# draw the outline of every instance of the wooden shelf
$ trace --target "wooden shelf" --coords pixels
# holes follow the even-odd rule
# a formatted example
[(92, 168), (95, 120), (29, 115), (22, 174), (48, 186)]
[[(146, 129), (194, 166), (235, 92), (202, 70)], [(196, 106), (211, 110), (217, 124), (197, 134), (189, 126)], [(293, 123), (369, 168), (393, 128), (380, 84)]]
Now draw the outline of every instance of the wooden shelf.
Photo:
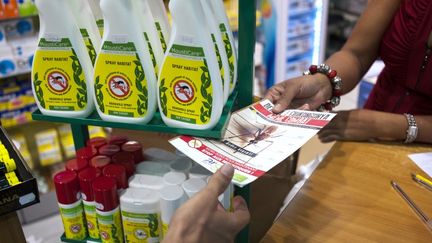
[(40, 112), (40, 110), (33, 112), (32, 116), (33, 120), (54, 122), (59, 123), (67, 123), (75, 125), (90, 125), (95, 126), (116, 128), (134, 130), (158, 132), (170, 133), (212, 138), (223, 138), (226, 128), (228, 122), (238, 94), (234, 92), (227, 101), (220, 119), (216, 126), (210, 130), (198, 130), (178, 128), (169, 127), (165, 125), (158, 111), (155, 114), (152, 120), (147, 124), (134, 124), (105, 121), (101, 119), (95, 110), (88, 118), (80, 118), (58, 117), (45, 115)]

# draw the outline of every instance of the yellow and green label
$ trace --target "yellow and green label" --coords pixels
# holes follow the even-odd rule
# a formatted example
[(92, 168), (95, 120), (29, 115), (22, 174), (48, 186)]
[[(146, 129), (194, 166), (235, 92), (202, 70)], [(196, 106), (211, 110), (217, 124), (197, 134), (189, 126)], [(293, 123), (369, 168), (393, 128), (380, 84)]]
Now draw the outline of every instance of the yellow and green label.
[(16, 185), (21, 183), (16, 175), (17, 174), (13, 171), (11, 172), (5, 173), (5, 177), (8, 182), (9, 185), (12, 186)]
[(97, 104), (100, 111), (107, 115), (136, 118), (146, 116), (148, 109), (148, 90), (146, 77), (139, 57), (136, 51), (135, 45), (131, 42), (127, 43), (115, 43), (107, 41), (103, 43), (102, 50), (95, 66), (95, 79), (94, 86)]
[(70, 208), (65, 208), (59, 207), (62, 220), (65, 232), (66, 239), (82, 240), (86, 238), (86, 232), (85, 223), (82, 204), (80, 202), (76, 207)]
[(81, 64), (71, 43), (68, 38), (64, 38), (57, 40), (47, 40), (41, 37), (35, 56), (33, 68), (34, 77), (33, 82), (35, 93), (41, 107), (48, 110), (63, 111), (80, 111), (85, 109), (87, 105), (87, 89), (86, 82)]
[(166, 52), (167, 46), (166, 42), (166, 38), (163, 34), (162, 29), (159, 22), (155, 22), (155, 25), (158, 32), (159, 37), (162, 47), (163, 51)]
[(92, 42), (89, 36), (87, 29), (83, 29), (85, 28), (81, 29), (80, 30), (80, 31), (87, 49), (89, 57), (90, 57), (92, 65), (94, 65), (95, 61), (97, 56), (96, 51)]
[(131, 243), (156, 243), (160, 242), (160, 215), (156, 213), (152, 214), (130, 213), (132, 212), (122, 211), (122, 219), (126, 242)]
[(1, 162), (0, 163), (4, 163), (5, 171), (3, 172), (11, 172), (15, 170), (16, 170), (16, 164), (14, 160), (14, 159), (9, 158), (9, 156), (6, 157), (8, 158), (5, 158), (3, 157)]
[(222, 85), (223, 89), (225, 84), (224, 79), (224, 75), (225, 71), (223, 65), (222, 58), (220, 54), (220, 53), (215, 36), (212, 33), (211, 36), (214, 46), (214, 50), (216, 55), (219, 68), (221, 77)]
[(102, 38), (104, 31), (104, 20), (102, 19), (97, 19), (96, 22), (97, 26), (99, 30), (100, 35)]
[(228, 60), (230, 70), (230, 90), (232, 90), (235, 82), (234, 77), (234, 50), (232, 45), (231, 44), (227, 30), (227, 29), (224, 23), (221, 23), (219, 26), (220, 30), (222, 34), (222, 38), (224, 45), (224, 46)]
[(162, 236), (164, 237), (166, 236), (168, 231), (169, 225), (168, 223), (162, 222)]
[(97, 214), (97, 218), (101, 240), (105, 243), (122, 243), (124, 242), (123, 237), (123, 232), (120, 211), (118, 207), (113, 214), (107, 215), (102, 215), (98, 213)]
[(153, 67), (156, 79), (158, 78), (158, 74), (159, 68), (158, 68), (154, 52), (152, 45), (150, 41), (147, 33), (145, 32), (144, 31), (144, 36), (147, 43), (147, 44)]
[(87, 222), (87, 226), (88, 232), (90, 237), (94, 239), (98, 239), (100, 238), (99, 233), (97, 220), (96, 213), (96, 208), (94, 204), (85, 204), (84, 202), (84, 207), (85, 217)]
[(180, 45), (173, 45), (169, 51), (162, 68), (159, 86), (159, 93), (161, 109), (164, 115), (171, 119), (192, 124), (209, 124), (212, 111), (213, 100), (212, 91), (212, 83), (207, 63), (205, 57), (204, 50), (200, 47), (196, 47)]

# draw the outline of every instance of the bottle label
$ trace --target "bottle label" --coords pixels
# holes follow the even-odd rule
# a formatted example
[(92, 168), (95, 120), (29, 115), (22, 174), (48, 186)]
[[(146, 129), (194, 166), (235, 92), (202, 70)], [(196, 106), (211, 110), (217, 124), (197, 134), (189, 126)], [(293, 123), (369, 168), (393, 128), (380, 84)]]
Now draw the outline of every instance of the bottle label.
[(163, 237), (165, 237), (168, 231), (169, 225), (168, 223), (162, 222), (162, 233)]
[(21, 183), (16, 175), (16, 173), (12, 171), (13, 172), (9, 172), (4, 174), (7, 181), (10, 186), (12, 186), (17, 185)]
[(150, 214), (133, 213), (125, 211), (122, 211), (122, 218), (125, 235), (126, 242), (135, 243), (143, 242), (144, 243), (156, 243), (160, 242), (160, 215), (156, 213)]
[(151, 59), (154, 70), (155, 75), (157, 81), (158, 75), (159, 68), (158, 68), (154, 52), (150, 41), (147, 33), (145, 31), (144, 33), (144, 37), (146, 41), (148, 46), (149, 52)]
[(96, 208), (94, 204), (84, 204), (84, 208), (85, 216), (87, 222), (87, 226), (88, 232), (90, 237), (94, 239), (99, 239), (99, 233), (97, 220), (96, 213)]
[(96, 51), (92, 42), (89, 36), (87, 29), (83, 29), (85, 28), (81, 29), (80, 30), (81, 34), (85, 43), (88, 53), (92, 63), (93, 66), (95, 62), (97, 56)]
[(112, 213), (114, 214), (106, 215), (102, 215), (98, 213), (97, 214), (97, 218), (99, 229), (100, 235), (102, 242), (110, 243), (115, 242), (122, 243), (123, 241), (123, 233), (121, 219), (120, 211), (118, 208)]
[(104, 28), (104, 21), (103, 19), (100, 19), (96, 20), (96, 22), (97, 26), (99, 30), (99, 32), (101, 37), (103, 36)]
[(159, 98), (162, 112), (168, 118), (186, 123), (203, 125), (209, 123), (212, 111), (213, 99), (212, 90), (212, 83), (203, 48), (199, 47), (186, 46), (182, 45), (173, 45), (168, 54), (162, 67), (159, 88)]
[(72, 208), (63, 208), (59, 205), (60, 212), (63, 223), (66, 238), (69, 239), (81, 240), (86, 238), (86, 230), (84, 221), (83, 208), (81, 203), (78, 204), (78, 205)]
[(155, 22), (155, 25), (158, 32), (159, 37), (163, 51), (166, 52), (167, 47), (166, 40), (166, 39), (163, 34), (162, 29), (159, 22)]
[(234, 55), (234, 50), (232, 45), (231, 44), (227, 30), (227, 29), (224, 23), (221, 23), (219, 26), (220, 30), (222, 34), (222, 38), (224, 45), (224, 46), (228, 60), (230, 70), (230, 90), (232, 90), (233, 89), (235, 84), (234, 75), (234, 64), (235, 60)]
[(87, 105), (87, 88), (83, 70), (77, 55), (68, 38), (53, 38), (49, 40), (41, 37), (35, 56), (33, 71), (34, 75), (33, 80), (35, 95), (41, 107), (48, 110), (65, 111), (80, 111), (85, 109)]
[(146, 77), (139, 57), (134, 44), (130, 42), (124, 43), (114, 43), (110, 41), (103, 42), (102, 50), (95, 66), (95, 81), (94, 86), (97, 104), (101, 112), (108, 115), (127, 117), (142, 117), (146, 115), (148, 110), (148, 93)]
[(15, 170), (16, 170), (16, 164), (14, 160), (12, 159), (3, 159), (3, 162), (5, 166), (6, 172), (11, 172)]
[(220, 54), (220, 53), (215, 36), (213, 35), (215, 34), (211, 34), (211, 37), (214, 45), (214, 49), (217, 59), (218, 64), (221, 77), (222, 85), (223, 88), (226, 88), (224, 87), (225, 85), (224, 77), (225, 71), (223, 65), (222, 58)]

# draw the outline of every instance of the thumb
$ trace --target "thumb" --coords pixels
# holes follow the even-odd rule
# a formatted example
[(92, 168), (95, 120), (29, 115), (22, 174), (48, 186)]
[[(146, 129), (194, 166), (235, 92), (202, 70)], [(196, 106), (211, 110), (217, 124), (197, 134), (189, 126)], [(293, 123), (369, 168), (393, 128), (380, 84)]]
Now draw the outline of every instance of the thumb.
[(250, 215), (246, 201), (241, 197), (237, 196), (233, 198), (233, 212), (231, 216), (231, 220), (232, 226), (236, 231), (240, 231), (245, 226), (249, 223), (250, 219)]
[[(292, 83), (294, 84), (290, 84), (290, 87), (285, 88), (283, 93), (282, 93), (280, 98), (275, 102), (275, 105), (272, 111), (275, 113), (279, 113), (287, 109), (292, 101), (298, 93), (299, 92), (297, 83)], [(288, 85), (289, 84), (285, 81), (284, 85)], [(294, 80), (290, 82), (295, 82)]]
[(231, 181), (232, 178), (234, 174), (234, 168), (232, 165), (228, 164), (224, 164), (214, 175), (212, 175), (205, 191), (207, 191), (213, 195), (211, 196), (217, 197), (225, 191)]

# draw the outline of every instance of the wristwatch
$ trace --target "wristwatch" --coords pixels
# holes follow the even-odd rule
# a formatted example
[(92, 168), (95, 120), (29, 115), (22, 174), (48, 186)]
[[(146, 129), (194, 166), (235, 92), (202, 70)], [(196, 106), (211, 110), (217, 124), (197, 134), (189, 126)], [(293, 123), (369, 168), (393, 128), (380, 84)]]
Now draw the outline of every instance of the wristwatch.
[(413, 115), (405, 113), (404, 114), (408, 123), (408, 127), (406, 131), (406, 138), (404, 142), (405, 143), (412, 143), (417, 138), (418, 130), (417, 124)]

